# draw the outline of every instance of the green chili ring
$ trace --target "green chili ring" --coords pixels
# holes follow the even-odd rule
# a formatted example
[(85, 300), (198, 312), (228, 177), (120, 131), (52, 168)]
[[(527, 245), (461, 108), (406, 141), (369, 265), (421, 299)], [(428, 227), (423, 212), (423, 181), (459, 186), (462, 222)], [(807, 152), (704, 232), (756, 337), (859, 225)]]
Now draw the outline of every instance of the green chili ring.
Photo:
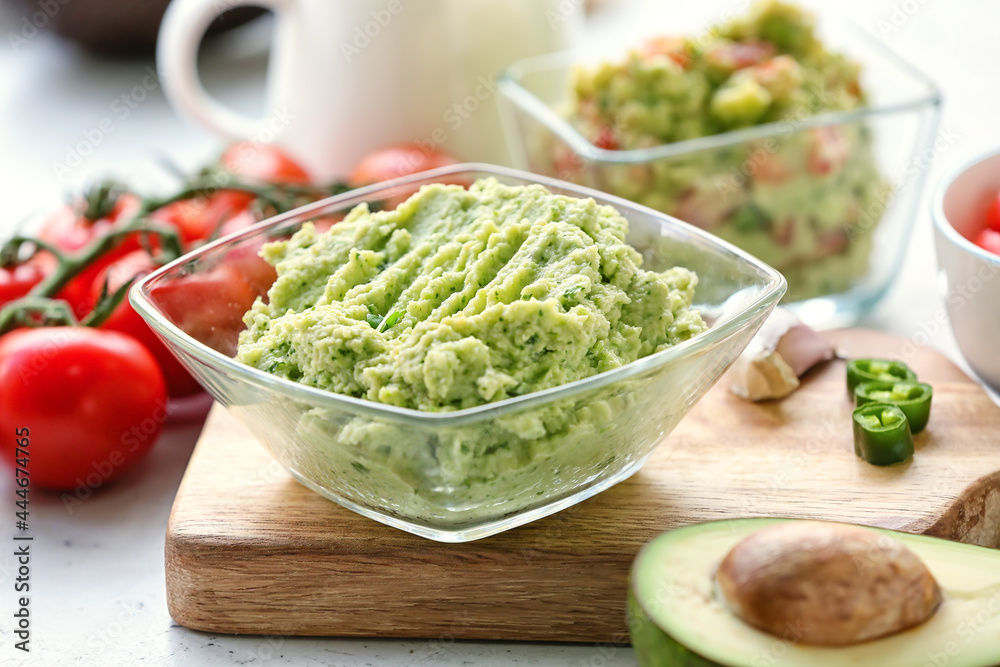
[(847, 362), (847, 385), (849, 394), (853, 396), (855, 388), (862, 382), (917, 382), (917, 375), (903, 362), (880, 359), (854, 359)]
[(914, 452), (913, 440), (906, 416), (899, 407), (886, 403), (868, 403), (855, 409), (852, 414), (855, 452), (859, 457), (874, 465), (885, 466), (903, 462), (911, 458)]
[(933, 394), (933, 389), (930, 384), (913, 382), (863, 382), (856, 387), (854, 393), (857, 407), (871, 403), (887, 403), (899, 407), (906, 417), (912, 434), (920, 433), (925, 429), (929, 421)]

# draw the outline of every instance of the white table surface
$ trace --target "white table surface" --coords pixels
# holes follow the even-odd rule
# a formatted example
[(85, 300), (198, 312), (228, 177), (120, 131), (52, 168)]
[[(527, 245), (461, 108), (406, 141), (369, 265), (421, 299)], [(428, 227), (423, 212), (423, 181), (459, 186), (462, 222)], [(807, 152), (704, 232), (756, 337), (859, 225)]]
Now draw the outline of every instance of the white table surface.
[[(609, 666), (635, 664), (631, 648), (619, 647), (476, 643), (220, 636), (191, 631), (175, 624), (166, 612), (162, 540), (172, 500), (200, 428), (197, 422), (170, 424), (150, 457), (138, 470), (69, 511), (59, 498), (32, 493), (31, 654), (14, 651), (11, 632), (16, 568), (11, 548), (0, 548), (0, 664), (194, 665), (213, 664), (283, 665), (548, 664)], [(214, 138), (176, 116), (156, 89), (123, 119), (112, 110), (113, 100), (142, 82), (151, 61), (110, 62), (92, 58), (44, 34), (15, 49), (6, 35), (20, 28), (5, 8), (0, 11), (0, 235), (8, 233), (21, 218), (51, 208), (66, 192), (101, 175), (117, 175), (139, 185), (152, 185), (163, 179), (151, 159), (164, 154), (188, 169), (200, 165), (218, 149)], [(941, 127), (956, 135), (955, 143), (934, 160), (928, 183), (973, 155), (1000, 144), (1000, 77), (999, 4), (988, 0), (952, 2), (937, 0), (847, 0), (835, 4), (938, 82), (946, 99)], [(950, 331), (933, 323), (944, 306), (936, 286), (936, 263), (926, 193), (903, 271), (891, 294), (862, 324), (908, 337), (927, 335), (930, 343), (961, 363)], [(204, 56), (208, 87), (238, 106), (251, 110), (260, 98), (258, 82), (265, 57), (261, 47), (265, 28), (251, 28), (240, 44), (215, 45)], [(589, 40), (608, 41), (658, 29), (670, 33), (678, 23), (667, 12), (685, 16), (702, 3), (674, 0), (629, 0), (591, 19)], [(113, 128), (69, 174), (58, 175), (54, 166), (104, 118), (112, 118)], [(0, 534), (14, 534), (14, 485), (5, 475), (0, 490), (10, 511), (0, 514)], [(738, 9), (744, 0), (733, 0), (720, 6)], [(889, 33), (883, 29), (894, 20), (901, 25)]]

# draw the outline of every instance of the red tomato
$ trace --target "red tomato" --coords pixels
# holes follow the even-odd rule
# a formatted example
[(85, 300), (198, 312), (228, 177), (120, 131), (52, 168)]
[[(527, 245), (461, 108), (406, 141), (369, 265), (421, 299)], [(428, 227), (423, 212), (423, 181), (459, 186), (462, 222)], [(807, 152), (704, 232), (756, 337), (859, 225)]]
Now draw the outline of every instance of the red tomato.
[(85, 268), (60, 290), (56, 297), (67, 302), (77, 318), (81, 319), (91, 312), (96, 302), (94, 295), (94, 283), (107, 269), (110, 265), (123, 256), (116, 251), (97, 259)]
[(808, 134), (810, 140), (806, 163), (807, 171), (812, 174), (823, 176), (840, 169), (846, 162), (848, 158), (848, 147), (841, 130), (833, 125), (811, 129)]
[[(271, 286), (277, 278), (276, 270), (258, 255), (263, 242), (256, 244), (243, 246), (231, 250), (226, 257), (225, 263), (237, 271), (251, 291), (256, 295), (263, 295)], [(324, 227), (329, 228), (323, 220), (313, 222), (319, 232), (325, 231)]]
[(411, 174), (459, 163), (455, 158), (441, 151), (435, 150), (426, 150), (413, 143), (405, 143), (391, 146), (377, 150), (364, 157), (355, 167), (348, 180), (350, 187), (359, 187), (390, 180)]
[(606, 126), (602, 126), (594, 143), (596, 147), (607, 150), (620, 150), (620, 143), (616, 134), (612, 128)]
[(241, 140), (229, 146), (221, 156), (220, 162), (223, 169), (246, 181), (273, 184), (298, 184), (307, 185), (311, 183), (311, 177), (301, 165), (281, 149), (273, 145)]
[(558, 144), (555, 149), (553, 164), (554, 174), (556, 178), (569, 181), (576, 181), (587, 168), (587, 164), (582, 157), (573, 150), (564, 144)]
[(33, 287), (39, 283), (48, 275), (48, 271), (41, 261), (34, 259), (24, 264), (10, 268), (0, 268), (0, 307), (9, 302), (25, 296)]
[(1000, 232), (1000, 191), (993, 198), (991, 203), (986, 213), (986, 223), (988, 228)]
[[(356, 188), (458, 163), (455, 158), (441, 151), (433, 150), (426, 150), (415, 144), (403, 143), (377, 150), (363, 158), (356, 166), (348, 180), (348, 185)], [(419, 185), (405, 190), (385, 201), (385, 208), (394, 209), (410, 196), (419, 190)], [(442, 179), (442, 183), (458, 184), (467, 187), (469, 183), (460, 179)]]
[(760, 64), (775, 55), (775, 46), (768, 42), (747, 42), (733, 42), (721, 43), (705, 53), (705, 58), (711, 65), (727, 71), (733, 71)]
[(166, 417), (166, 393), (163, 377), (152, 355), (138, 342), (123, 334), (80, 327), (52, 327), (16, 330), (0, 338), (0, 431), (4, 448), (3, 463), (10, 468), (23, 459), (32, 486), (60, 491), (100, 487), (140, 461), (154, 444)]
[(247, 211), (255, 199), (254, 194), (233, 190), (221, 190), (210, 195), (176, 202), (153, 212), (152, 218), (176, 228), (183, 244), (187, 246), (211, 238), (217, 229), (221, 230), (224, 224)]
[(190, 336), (210, 347), (229, 356), (235, 355), (238, 333), (244, 328), (242, 317), (260, 293), (244, 273), (238, 263), (228, 261), (215, 268), (181, 277), (156, 285), (149, 296), (167, 318)]
[[(69, 206), (62, 208), (43, 224), (39, 237), (44, 240), (69, 253), (80, 251), (95, 239), (114, 231), (117, 226), (129, 220), (139, 207), (139, 199), (130, 193), (120, 196), (109, 216), (96, 220), (90, 220), (78, 215)], [(117, 259), (141, 247), (138, 233), (126, 237), (113, 249), (92, 263), (66, 285), (57, 296), (67, 301), (77, 318), (85, 317), (93, 307), (92, 288), (95, 278)]]
[(984, 229), (979, 234), (974, 241), (980, 247), (1000, 257), (1000, 231), (992, 229)]
[[(169, 396), (173, 398), (187, 396), (200, 392), (202, 388), (136, 312), (125, 298), (99, 327), (103, 330), (115, 331), (129, 335), (140, 342), (155, 358), (164, 376)], [(105, 280), (107, 280), (109, 293), (112, 293), (129, 280), (146, 275), (156, 268), (151, 258), (145, 251), (139, 250), (129, 254), (107, 267), (94, 281), (92, 299), (95, 305), (100, 296)]]
[[(42, 226), (39, 236), (41, 240), (46, 241), (67, 252), (75, 252), (89, 245), (91, 241), (112, 231), (123, 222), (129, 220), (137, 210), (140, 204), (139, 198), (131, 194), (124, 194), (119, 197), (112, 210), (106, 217), (95, 220), (90, 220), (78, 214), (69, 206), (65, 206), (51, 216)], [(140, 247), (138, 234), (126, 238), (114, 252), (120, 256)]]
[(773, 153), (765, 153), (761, 159), (752, 163), (754, 170), (751, 175), (754, 180), (764, 183), (770, 183), (779, 184), (784, 182), (795, 175), (792, 168)]
[(642, 48), (642, 53), (647, 57), (663, 55), (674, 61), (679, 66), (683, 69), (687, 69), (690, 64), (691, 59), (686, 42), (683, 38), (666, 36), (653, 37), (646, 41)]
[(222, 226), (219, 233), (220, 237), (228, 235), (246, 228), (260, 222), (260, 218), (252, 210), (248, 209), (227, 220)]

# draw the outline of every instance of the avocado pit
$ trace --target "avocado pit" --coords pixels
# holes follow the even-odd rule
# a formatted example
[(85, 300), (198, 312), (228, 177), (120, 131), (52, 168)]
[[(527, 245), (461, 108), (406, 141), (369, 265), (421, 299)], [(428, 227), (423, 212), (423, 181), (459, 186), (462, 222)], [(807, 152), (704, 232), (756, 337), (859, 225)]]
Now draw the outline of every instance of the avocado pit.
[(941, 590), (926, 566), (912, 551), (891, 537), (859, 527), (832, 523), (802, 521), (773, 525), (753, 533), (740, 542), (725, 556), (716, 573), (717, 588), (731, 611), (745, 622), (772, 635), (787, 638), (791, 634), (795, 641), (808, 645), (839, 646), (852, 645), (895, 634), (924, 623), (934, 614), (942, 599)]

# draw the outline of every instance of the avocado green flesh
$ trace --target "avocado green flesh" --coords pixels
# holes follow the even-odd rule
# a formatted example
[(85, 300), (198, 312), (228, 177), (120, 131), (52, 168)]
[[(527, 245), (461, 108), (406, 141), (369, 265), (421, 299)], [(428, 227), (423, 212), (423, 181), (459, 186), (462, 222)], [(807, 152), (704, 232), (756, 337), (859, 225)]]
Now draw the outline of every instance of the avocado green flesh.
[(785, 638), (769, 635), (747, 625), (730, 612), (714, 589), (714, 569), (733, 546), (755, 531), (786, 519), (742, 519), (692, 525), (662, 534), (644, 547), (633, 565), (630, 588), (629, 627), (639, 664), (645, 667), (672, 666), (774, 667), (793, 666), (840, 667), (863, 665), (882, 667), (987, 667), (1000, 665), (1000, 551), (928, 537), (877, 529), (899, 540), (923, 561), (941, 586), (944, 600), (934, 616), (921, 626), (884, 638), (848, 647), (826, 647), (798, 645), (791, 630)]

